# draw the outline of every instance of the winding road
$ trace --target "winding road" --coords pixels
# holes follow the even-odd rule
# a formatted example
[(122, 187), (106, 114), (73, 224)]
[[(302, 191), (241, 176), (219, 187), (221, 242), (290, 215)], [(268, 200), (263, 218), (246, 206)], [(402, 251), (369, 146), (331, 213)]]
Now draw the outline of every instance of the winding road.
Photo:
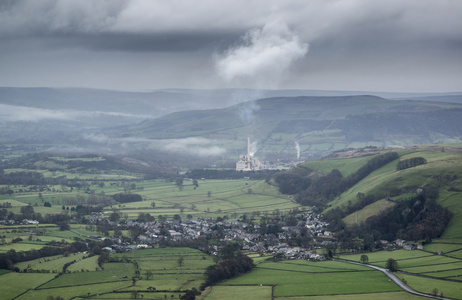
[(406, 285), (391, 272), (387, 269), (382, 268), (372, 265), (356, 262), (339, 259), (333, 259), (331, 260), (347, 263), (359, 265), (375, 269), (382, 272), (387, 276), (396, 284), (405, 291), (412, 294), (416, 295), (435, 299), (448, 300), (453, 300), (449, 298), (448, 298), (431, 295), (427, 294), (421, 293), (410, 288)]

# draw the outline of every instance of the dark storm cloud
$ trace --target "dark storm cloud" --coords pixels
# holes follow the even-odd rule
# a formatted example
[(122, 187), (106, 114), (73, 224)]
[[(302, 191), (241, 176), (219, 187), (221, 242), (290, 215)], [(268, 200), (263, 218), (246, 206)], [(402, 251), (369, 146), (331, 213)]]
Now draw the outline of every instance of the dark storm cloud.
[[(267, 68), (267, 63), (257, 64), (256, 59), (248, 59), (261, 71), (254, 74), (275, 74), (283, 87), (310, 88), (347, 88), (351, 89), (388, 88), (385, 81), (397, 74), (407, 79), (407, 86), (403, 85), (403, 79), (387, 81), (395, 88), (416, 89), (432, 85), (441, 89), (459, 90), (456, 78), (462, 76), (462, 17), (462, 1), (396, 0), (383, 1), (375, 0), (196, 0), (113, 0), (91, 1), (69, 0), (19, 0), (15, 1), (0, 1), (0, 85), (11, 84), (19, 85), (42, 84), (48, 79), (50, 85), (64, 85), (68, 76), (68, 85), (87, 84), (85, 80), (93, 81), (93, 86), (111, 88), (126, 84), (127, 88), (152, 87), (152, 82), (173, 87), (202, 87), (227, 86), (230, 80), (219, 80), (217, 75), (227, 78), (242, 76), (241, 85), (264, 81), (273, 86), (274, 80), (246, 80), (250, 77), (241, 70), (237, 73), (228, 67), (240, 64), (223, 64), (217, 69), (217, 57), (227, 63), (226, 57), (244, 57), (245, 51), (260, 54), (269, 52), (264, 49), (256, 52), (260, 39), (247, 38), (256, 32), (263, 32), (271, 24), (283, 24), (285, 34), (278, 31), (273, 35), (275, 40), (296, 41), (293, 52), (276, 51), (274, 62), (279, 62), (284, 72), (277, 73), (277, 69)], [(63, 65), (77, 73), (91, 74), (92, 78), (63, 73)], [(127, 71), (133, 79), (127, 79), (128, 75), (115, 73), (119, 68)], [(289, 63), (283, 64), (286, 53), (292, 54)], [(265, 43), (271, 48), (284, 43)], [(140, 75), (138, 65), (147, 65)], [(83, 78), (81, 82), (72, 81), (76, 78)], [(99, 53), (108, 53), (102, 59)], [(84, 70), (81, 64), (88, 60)]]

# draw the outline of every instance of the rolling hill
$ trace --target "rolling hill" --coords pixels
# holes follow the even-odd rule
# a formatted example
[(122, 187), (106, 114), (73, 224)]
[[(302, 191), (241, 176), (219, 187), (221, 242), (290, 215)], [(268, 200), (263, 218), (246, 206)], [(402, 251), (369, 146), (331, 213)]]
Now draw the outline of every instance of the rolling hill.
[(246, 135), (258, 142), (257, 156), (268, 158), (275, 155), (287, 159), (296, 159), (295, 141), (300, 145), (302, 157), (306, 159), (325, 156), (332, 152), (349, 148), (358, 148), (368, 146), (384, 147), (392, 145), (403, 145), (461, 142), (462, 128), (462, 105), (457, 103), (418, 101), (395, 101), (373, 96), (363, 95), (357, 96), (323, 97), (280, 97), (255, 100), (220, 109), (176, 112), (153, 120), (147, 120), (141, 123), (104, 132), (112, 137), (135, 136), (156, 139), (184, 138), (201, 136), (213, 140), (217, 144), (227, 149), (229, 154), (236, 155), (244, 150)]
[[(442, 206), (448, 209), (453, 215), (441, 238), (450, 239), (462, 239), (460, 229), (462, 225), (462, 149), (460, 144), (443, 147), (422, 147), (411, 151), (398, 151), (399, 158), (375, 170), (362, 180), (329, 202), (326, 212), (336, 208), (349, 212), (343, 219), (348, 226), (364, 222), (368, 217), (375, 216), (398, 203), (417, 195), (420, 190), (426, 186), (436, 187), (439, 192), (437, 202)], [(344, 177), (348, 175), (365, 165), (373, 156), (369, 156), (334, 159), (304, 163), (303, 165), (323, 174), (327, 174), (334, 169), (339, 169)], [(424, 157), (428, 163), (402, 170), (396, 168), (398, 162), (415, 157)], [(360, 194), (377, 199), (365, 206), (359, 204), (362, 198), (357, 196)], [(350, 209), (356, 205), (357, 209)]]

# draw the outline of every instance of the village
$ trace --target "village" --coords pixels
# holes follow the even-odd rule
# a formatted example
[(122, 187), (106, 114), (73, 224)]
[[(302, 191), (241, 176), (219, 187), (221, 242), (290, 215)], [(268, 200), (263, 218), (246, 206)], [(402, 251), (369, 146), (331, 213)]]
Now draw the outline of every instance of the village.
[(135, 234), (128, 237), (102, 237), (95, 235), (90, 237), (102, 240), (111, 240), (112, 244), (103, 249), (109, 251), (131, 251), (137, 248), (145, 248), (158, 247), (169, 242), (193, 241), (200, 239), (206, 239), (210, 245), (208, 249), (202, 248), (201, 250), (206, 251), (213, 255), (217, 255), (220, 248), (228, 242), (237, 242), (244, 251), (258, 252), (262, 255), (269, 254), (285, 259), (298, 259), (325, 260), (324, 247), (337, 243), (332, 241), (332, 234), (326, 229), (328, 223), (321, 221), (321, 215), (313, 213), (304, 213), (296, 225), (288, 226), (285, 221), (271, 225), (265, 230), (266, 225), (252, 224), (241, 221), (219, 221), (211, 219), (171, 220), (159, 222), (141, 222), (130, 220), (120, 223), (109, 221), (100, 216), (93, 216), (90, 220), (92, 224), (108, 223), (109, 226), (128, 230)]

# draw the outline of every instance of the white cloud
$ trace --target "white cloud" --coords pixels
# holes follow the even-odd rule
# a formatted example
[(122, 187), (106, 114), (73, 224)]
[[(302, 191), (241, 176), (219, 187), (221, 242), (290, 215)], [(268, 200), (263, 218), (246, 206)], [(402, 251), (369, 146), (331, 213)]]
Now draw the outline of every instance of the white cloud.
[(0, 104), (0, 119), (7, 121), (21, 121), (36, 122), (44, 120), (76, 120), (80, 118), (96, 117), (101, 116), (107, 116), (140, 119), (147, 119), (152, 118), (152, 116), (146, 115), (137, 115), (115, 112), (89, 111), (65, 110), (56, 110), (27, 107), (10, 105)]
[(135, 144), (147, 147), (154, 147), (161, 150), (194, 155), (205, 156), (214, 156), (223, 154), (227, 151), (222, 147), (216, 145), (216, 141), (210, 139), (197, 137), (191, 137), (179, 139), (153, 139), (133, 137), (119, 138), (112, 138), (102, 134), (86, 134), (81, 137), (87, 140), (97, 143), (113, 146), (117, 145), (126, 148), (133, 147)]
[(286, 24), (280, 23), (271, 23), (266, 25), (261, 29), (254, 29), (248, 32), (243, 38), (243, 44), (230, 49), (216, 58), (216, 68), (219, 75), (227, 81), (243, 81), (248, 85), (249, 80), (254, 81), (257, 87), (272, 87), (280, 81), (282, 76), (286, 73), (291, 65), (297, 60), (303, 57), (308, 51), (308, 44), (300, 41), (298, 36), (289, 30)]

